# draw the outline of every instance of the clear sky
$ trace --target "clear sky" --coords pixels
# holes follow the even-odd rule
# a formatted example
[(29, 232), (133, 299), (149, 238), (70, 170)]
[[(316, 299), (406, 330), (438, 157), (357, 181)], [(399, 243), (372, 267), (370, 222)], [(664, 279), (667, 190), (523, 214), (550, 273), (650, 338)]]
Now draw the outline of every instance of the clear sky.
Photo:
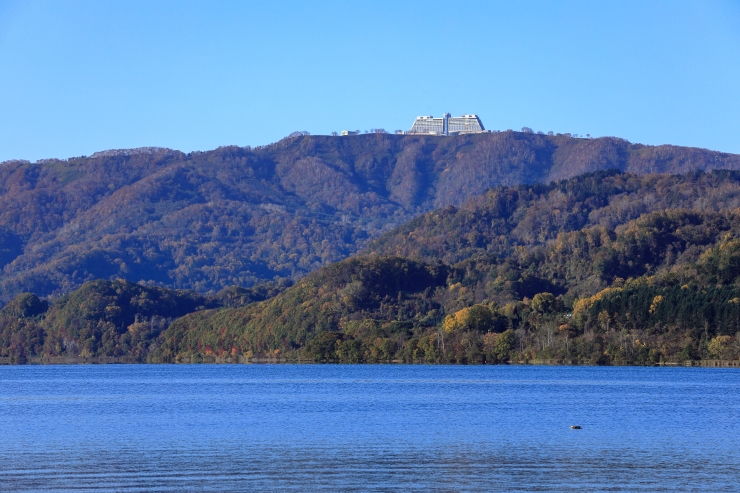
[(617, 136), (645, 144), (677, 144), (740, 153), (740, 1), (501, 1), (245, 2), (0, 0), (0, 160), (80, 156), (104, 149), (159, 146), (187, 151), (212, 149), (221, 145), (259, 145), (273, 142), (298, 129), (321, 135), (344, 129), (408, 129), (416, 115), (477, 113), (488, 129), (521, 129)]

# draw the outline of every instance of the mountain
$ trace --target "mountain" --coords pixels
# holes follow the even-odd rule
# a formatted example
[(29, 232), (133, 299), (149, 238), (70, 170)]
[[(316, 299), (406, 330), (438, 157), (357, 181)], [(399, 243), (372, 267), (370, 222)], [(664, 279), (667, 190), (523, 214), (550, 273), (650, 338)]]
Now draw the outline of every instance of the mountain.
[(740, 156), (699, 149), (670, 146), (645, 146), (614, 138), (589, 139), (508, 131), (446, 137), (370, 134), (342, 137), (295, 135), (268, 146), (255, 148), (223, 147), (212, 151), (188, 153), (158, 148), (107, 151), (65, 160), (9, 161), (0, 164), (0, 303), (7, 302), (23, 291), (56, 298), (94, 279), (122, 279), (139, 283), (209, 293), (233, 285), (250, 286), (262, 281), (284, 278), (296, 279), (322, 266), (346, 258), (392, 228), (433, 209), (459, 205), (490, 188), (559, 180), (590, 171), (613, 169), (638, 173), (684, 173), (691, 170), (740, 169)]
[(190, 314), (174, 322), (163, 334), (161, 356), (170, 360), (241, 354), (351, 362), (391, 361), (466, 362), (523, 360), (555, 358), (580, 362), (646, 364), (714, 357), (733, 358), (740, 354), (740, 173), (723, 171), (678, 176), (621, 174), (610, 170), (543, 185), (523, 185), (493, 189), (457, 208), (451, 206), (422, 216), (373, 241), (363, 255), (321, 269), (274, 298), (249, 306)]
[(553, 359), (559, 361), (598, 364), (684, 363), (699, 359), (740, 359), (740, 171), (693, 172), (682, 175), (635, 175), (612, 170), (597, 172), (551, 183), (494, 188), (459, 205), (431, 211), (381, 236), (356, 256), (319, 268), (290, 286), (286, 283), (227, 289), (213, 296), (117, 281), (94, 281), (51, 303), (31, 294), (20, 294), (0, 311), (0, 356), (15, 360), (43, 356), (129, 357), (141, 361), (170, 362), (260, 360), (363, 362), (493, 363)]

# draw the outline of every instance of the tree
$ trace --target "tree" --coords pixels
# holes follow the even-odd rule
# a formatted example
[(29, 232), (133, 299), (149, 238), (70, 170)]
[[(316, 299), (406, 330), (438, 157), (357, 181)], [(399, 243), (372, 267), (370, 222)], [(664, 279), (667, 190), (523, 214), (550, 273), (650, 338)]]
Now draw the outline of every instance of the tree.
[(733, 341), (733, 337), (726, 335), (719, 335), (710, 340), (707, 346), (707, 351), (710, 358), (715, 359), (728, 360), (733, 358), (733, 349), (732, 345)]
[(502, 333), (498, 334), (491, 333), (484, 336), (484, 350), (485, 348), (487, 362), (492, 363), (503, 363), (509, 361), (516, 344), (516, 336), (514, 330), (508, 329)]
[(531, 302), (531, 309), (535, 312), (539, 314), (545, 314), (549, 313), (554, 310), (555, 302), (555, 296), (551, 293), (545, 292), (543, 293), (539, 293), (534, 296)]
[(478, 304), (471, 307), (465, 308), (457, 312), (453, 315), (449, 315), (444, 319), (443, 326), (444, 330), (448, 333), (468, 331), (484, 332), (489, 331), (494, 327), (494, 317), (491, 311), (487, 306)]

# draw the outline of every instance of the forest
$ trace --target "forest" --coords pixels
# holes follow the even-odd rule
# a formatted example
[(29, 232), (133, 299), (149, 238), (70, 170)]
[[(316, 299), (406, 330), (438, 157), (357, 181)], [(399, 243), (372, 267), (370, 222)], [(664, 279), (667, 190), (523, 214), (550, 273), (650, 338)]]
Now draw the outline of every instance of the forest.
[[(468, 200), (496, 187), (508, 187), (512, 194), (522, 194), (515, 186), (556, 181), (599, 170), (616, 169), (633, 174), (686, 173), (696, 170), (740, 169), (739, 155), (692, 148), (633, 144), (618, 138), (578, 138), (569, 134), (543, 135), (526, 130), (522, 132), (509, 131), (447, 137), (396, 135), (377, 133), (343, 137), (296, 134), (270, 145), (256, 148), (229, 146), (210, 151), (186, 153), (160, 148), (114, 150), (66, 159), (46, 159), (35, 163), (19, 160), (0, 163), (0, 306), (24, 291), (59, 298), (96, 279), (123, 280), (171, 289), (189, 289), (206, 295), (233, 285), (249, 287), (266, 281), (297, 280), (319, 268), (359, 252), (373, 240), (416, 217), (448, 206), (472, 208)], [(693, 208), (714, 207), (712, 197), (699, 193), (707, 205), (689, 203), (679, 197), (662, 196), (652, 205), (648, 189), (641, 192), (643, 212), (662, 205)], [(623, 197), (622, 213), (634, 218), (638, 211)], [(559, 209), (563, 218), (578, 216), (572, 209)], [(726, 186), (733, 189), (738, 183), (732, 180)]]
[(432, 210), (368, 242), (356, 255), (324, 266), (296, 280), (263, 281), (249, 288), (229, 287), (214, 293), (199, 293), (119, 280), (93, 280), (64, 296), (49, 299), (30, 293), (19, 294), (0, 310), (0, 357), (19, 362), (40, 357), (127, 357), (140, 362), (267, 361), (307, 361), (353, 363), (381, 362), (487, 364), (549, 361), (570, 364), (630, 365), (684, 364), (702, 360), (740, 360), (740, 171), (692, 171), (681, 175), (628, 173), (608, 169), (553, 182), (494, 187), (461, 203)]

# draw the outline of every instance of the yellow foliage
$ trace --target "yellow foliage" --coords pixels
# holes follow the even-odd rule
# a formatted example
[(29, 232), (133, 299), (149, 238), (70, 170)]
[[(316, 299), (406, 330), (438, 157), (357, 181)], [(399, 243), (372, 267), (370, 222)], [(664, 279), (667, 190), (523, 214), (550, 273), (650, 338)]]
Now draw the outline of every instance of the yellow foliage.
[(574, 302), (573, 309), (573, 316), (576, 317), (584, 314), (590, 309), (593, 304), (590, 298), (579, 298)]
[(463, 329), (470, 323), (471, 319), (471, 309), (468, 307), (458, 311), (453, 315), (446, 317), (443, 323), (443, 327), (446, 332), (451, 333)]
[(487, 326), (490, 327), (492, 320), (492, 315), (490, 309), (484, 305), (473, 305), (473, 306), (462, 309), (452, 315), (448, 315), (444, 320), (442, 325), (444, 330), (449, 333), (465, 330), (480, 330)]
[(649, 309), (649, 313), (654, 314), (657, 309), (659, 305), (663, 302), (665, 298), (661, 295), (656, 295), (658, 296), (655, 296), (651, 305)]
[(573, 317), (585, 314), (595, 303), (613, 294), (623, 291), (623, 288), (615, 287), (608, 287), (588, 298), (580, 298), (575, 301), (573, 307)]
[(648, 279), (647, 279), (643, 277), (638, 277), (640, 278), (628, 278), (624, 286), (625, 289), (630, 288), (635, 289), (639, 287), (648, 285)]
[(447, 315), (444, 320), (442, 325), (445, 332), (450, 333), (455, 332), (457, 328), (457, 324), (455, 320), (455, 316), (453, 315)]
[(707, 345), (707, 349), (711, 357), (717, 359), (730, 359), (731, 357), (730, 353), (731, 349), (732, 337), (727, 335), (721, 335), (713, 338)]

